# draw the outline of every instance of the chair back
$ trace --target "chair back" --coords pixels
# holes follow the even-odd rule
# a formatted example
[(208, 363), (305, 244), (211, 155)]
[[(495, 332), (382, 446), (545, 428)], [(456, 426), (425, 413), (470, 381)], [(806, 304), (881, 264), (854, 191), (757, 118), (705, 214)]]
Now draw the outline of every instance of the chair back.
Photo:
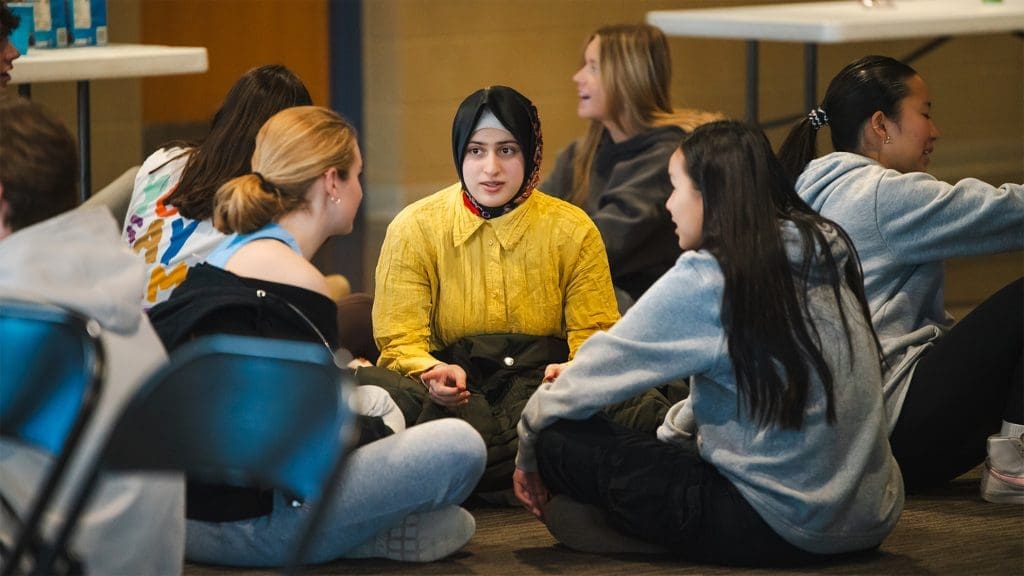
[(60, 454), (81, 415), (83, 407), (92, 407), (98, 394), (103, 371), (103, 355), (99, 324), (71, 311), (56, 306), (0, 298), (0, 435), (12, 437), (32, 444), (54, 454)]
[[(272, 487), (305, 501), (315, 511), (295, 552), (300, 555), (319, 518), (318, 511), (339, 470), (354, 420), (348, 406), (348, 391), (352, 377), (335, 364), (333, 355), (322, 344), (231, 335), (215, 335), (192, 341), (171, 352), (169, 363), (152, 375), (127, 405), (112, 430), (89, 482), (102, 470), (149, 470), (182, 471), (191, 479), (209, 484)], [(70, 530), (93, 487), (87, 485), (68, 518), (69, 524), (57, 541), (58, 551), (68, 540)]]
[(17, 530), (13, 547), (4, 560), (2, 575), (12, 574), (18, 569), (26, 552), (38, 553), (40, 522), (51, 502), (98, 402), (105, 368), (100, 326), (97, 322), (69, 310), (53, 305), (2, 298), (0, 302), (0, 436), (17, 439), (54, 454), (54, 460)]

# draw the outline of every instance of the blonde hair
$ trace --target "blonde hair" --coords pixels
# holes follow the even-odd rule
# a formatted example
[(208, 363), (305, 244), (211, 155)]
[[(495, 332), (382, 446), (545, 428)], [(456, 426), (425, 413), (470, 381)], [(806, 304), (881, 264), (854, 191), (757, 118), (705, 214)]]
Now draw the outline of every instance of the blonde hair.
[(300, 106), (282, 110), (267, 120), (258, 133), (251, 163), (252, 173), (231, 179), (217, 190), (213, 215), (214, 226), (223, 233), (248, 233), (256, 230), (285, 214), (303, 207), (307, 204), (306, 194), (314, 182), (331, 168), (336, 168), (341, 178), (346, 181), (356, 156), (357, 136), (354, 127), (335, 112), (325, 108), (314, 106)]
[[(725, 117), (720, 114), (687, 109), (673, 110), (671, 102), (671, 57), (667, 39), (659, 28), (644, 24), (622, 24), (600, 28), (585, 41), (584, 48), (595, 39), (599, 39), (599, 57), (602, 88), (605, 95), (607, 108), (615, 124), (627, 135), (632, 136), (650, 128), (672, 125), (678, 126), (688, 132), (702, 124)], [(573, 162), (573, 189), (569, 198), (575, 205), (584, 206), (589, 194), (590, 174), (595, 154), (605, 128), (601, 121), (593, 120), (578, 146)]]

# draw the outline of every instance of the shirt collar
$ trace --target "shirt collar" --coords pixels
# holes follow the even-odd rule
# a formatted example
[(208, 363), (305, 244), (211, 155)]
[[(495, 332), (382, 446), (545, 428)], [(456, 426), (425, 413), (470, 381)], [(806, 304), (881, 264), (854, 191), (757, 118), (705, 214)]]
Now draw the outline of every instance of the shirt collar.
[(450, 209), (454, 210), (453, 246), (460, 246), (466, 242), (485, 224), (490, 225), (503, 249), (507, 250), (511, 249), (522, 239), (531, 221), (531, 217), (535, 204), (534, 198), (538, 195), (540, 191), (534, 190), (530, 197), (526, 199), (522, 205), (504, 215), (490, 220), (486, 220), (472, 213), (463, 205), (461, 187), (456, 186), (451, 198)]

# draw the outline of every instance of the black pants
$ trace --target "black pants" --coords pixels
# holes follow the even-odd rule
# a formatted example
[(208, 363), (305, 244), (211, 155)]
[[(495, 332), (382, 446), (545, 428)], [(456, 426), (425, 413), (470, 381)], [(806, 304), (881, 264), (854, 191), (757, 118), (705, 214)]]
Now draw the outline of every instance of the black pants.
[(1024, 353), (1024, 279), (1017, 279), (989, 298), (959, 322), (918, 360), (902, 409), (890, 438), (893, 453), (900, 466), (907, 491), (921, 490), (943, 484), (981, 463), (986, 458), (986, 438), (999, 431), (1002, 420), (1024, 424), (1024, 373), (1021, 366)]
[(539, 472), (550, 491), (606, 510), (614, 527), (640, 539), (658, 544), (689, 560), (721, 564), (757, 566), (791, 566), (818, 562), (830, 557), (806, 552), (786, 542), (767, 525), (730, 482), (711, 465), (701, 459), (695, 449), (661, 442), (651, 435), (638, 433), (599, 416), (583, 421), (562, 420), (540, 433), (537, 445)]

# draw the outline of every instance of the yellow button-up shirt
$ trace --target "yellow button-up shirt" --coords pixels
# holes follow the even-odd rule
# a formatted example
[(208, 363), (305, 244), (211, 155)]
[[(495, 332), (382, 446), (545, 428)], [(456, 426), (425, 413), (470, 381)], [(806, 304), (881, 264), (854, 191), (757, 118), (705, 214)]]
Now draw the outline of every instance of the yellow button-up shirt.
[(597, 228), (583, 210), (536, 190), (520, 207), (498, 218), (487, 220), (473, 214), (463, 205), (461, 184), (455, 184), (408, 206), (389, 225), (376, 270), (376, 287), (373, 311), (374, 337), (381, 352), (378, 365), (413, 377), (440, 362), (429, 351), (443, 349), (464, 336), (503, 333), (566, 337), (571, 357), (587, 337), (614, 324), (619, 318), (604, 245)]

